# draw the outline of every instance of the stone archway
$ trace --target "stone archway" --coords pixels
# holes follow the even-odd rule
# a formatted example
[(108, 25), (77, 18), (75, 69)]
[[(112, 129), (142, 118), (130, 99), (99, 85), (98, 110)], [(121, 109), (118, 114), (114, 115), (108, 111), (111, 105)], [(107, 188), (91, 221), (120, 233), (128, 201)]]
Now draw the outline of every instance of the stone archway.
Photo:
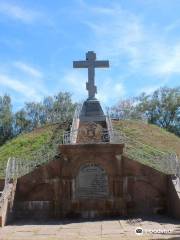
[(82, 198), (90, 199), (105, 198), (109, 196), (109, 191), (108, 176), (104, 168), (99, 165), (100, 164), (90, 163), (86, 163), (80, 167), (79, 171), (76, 177), (76, 188), (75, 195), (77, 199), (84, 199)]

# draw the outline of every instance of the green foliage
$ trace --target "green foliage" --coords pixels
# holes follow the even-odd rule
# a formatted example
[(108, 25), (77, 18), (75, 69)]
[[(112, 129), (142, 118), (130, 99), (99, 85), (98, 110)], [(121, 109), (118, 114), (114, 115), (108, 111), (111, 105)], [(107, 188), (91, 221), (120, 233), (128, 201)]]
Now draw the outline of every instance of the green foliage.
[(5, 95), (2, 98), (0, 95), (0, 145), (2, 144), (13, 136), (13, 116), (12, 111), (11, 100), (9, 96)]
[(14, 125), (15, 123), (14, 134), (16, 135), (20, 134), (22, 132), (26, 131), (31, 123), (31, 121), (29, 120), (27, 120), (27, 115), (26, 111), (22, 109), (22, 110), (19, 111), (15, 113), (14, 118)]
[(139, 96), (140, 97), (135, 98), (127, 99), (120, 102), (110, 109), (110, 115), (114, 118), (123, 120), (131, 119), (135, 120), (140, 119), (149, 123), (157, 125), (169, 131), (174, 133), (180, 137), (180, 87), (170, 88), (165, 87), (157, 90), (152, 93), (153, 94), (148, 95), (144, 93)]
[(68, 92), (59, 92), (56, 96), (52, 97), (45, 97), (43, 102), (31, 102), (25, 103), (25, 107), (18, 111), (13, 114), (11, 104), (11, 98), (6, 95), (2, 97), (0, 95), (0, 146), (4, 144), (5, 142), (13, 137), (25, 132), (29, 132), (36, 128), (43, 126), (46, 124), (60, 123), (67, 122), (71, 124), (76, 104), (72, 103), (71, 96)]
[(142, 113), (136, 109), (135, 104), (136, 106), (136, 99), (134, 98), (130, 98), (132, 99), (126, 99), (121, 101), (117, 104), (111, 108), (107, 109), (112, 118), (121, 119), (121, 120), (134, 119), (142, 119)]
[(166, 129), (171, 132), (173, 132), (178, 135), (180, 136), (180, 87), (174, 88), (169, 88), (165, 87), (157, 90), (152, 94), (150, 95), (142, 94), (138, 99), (139, 103), (137, 106), (137, 110), (147, 115), (148, 122), (159, 126)]
[(71, 122), (72, 120), (76, 104), (73, 104), (71, 99), (71, 95), (67, 92), (63, 93), (61, 92), (56, 95), (57, 96), (51, 97), (46, 97), (42, 103), (30, 102), (25, 104), (25, 106), (18, 115), (17, 117), (21, 117), (20, 119), (18, 118), (16, 122), (20, 123), (18, 126), (20, 130), (19, 131), (21, 132), (26, 131), (30, 131), (45, 124), (50, 123), (56, 123)]

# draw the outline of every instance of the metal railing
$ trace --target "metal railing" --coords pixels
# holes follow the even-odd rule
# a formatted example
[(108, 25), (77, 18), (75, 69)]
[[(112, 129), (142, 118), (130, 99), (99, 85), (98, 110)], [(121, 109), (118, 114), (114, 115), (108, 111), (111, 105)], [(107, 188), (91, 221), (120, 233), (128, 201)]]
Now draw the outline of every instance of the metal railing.
[[(103, 143), (107, 142), (114, 143), (123, 143), (123, 139), (121, 137), (117, 132), (113, 130), (103, 129), (98, 133), (98, 137), (92, 138), (87, 136), (87, 140), (85, 140), (83, 143), (83, 140), (78, 140), (78, 138), (76, 142), (72, 142), (72, 137), (71, 139), (72, 134), (78, 136), (78, 134), (81, 134), (82, 129), (77, 129), (79, 130), (75, 130), (73, 134), (70, 130), (68, 133), (68, 131), (64, 132), (63, 137), (62, 144), (69, 144), (86, 143)], [(84, 137), (86, 138), (86, 136)]]
[(53, 159), (58, 152), (59, 151), (54, 151), (44, 154), (43, 155), (41, 151), (40, 151), (36, 153), (38, 155), (31, 156), (33, 157), (28, 159), (22, 158), (17, 158), (13, 157), (8, 160), (8, 163), (10, 163), (10, 166), (7, 175), (8, 181), (11, 179), (16, 179), (27, 174), (35, 169), (40, 166), (47, 163), (48, 162)]
[(178, 176), (172, 176), (172, 182), (178, 195), (178, 196), (180, 200), (180, 177)]
[(57, 140), (57, 142), (53, 143), (48, 147), (52, 149), (47, 149), (47, 146), (44, 146), (39, 150), (35, 152), (28, 158), (27, 159), (23, 158), (18, 158), (12, 157), (8, 159), (5, 171), (5, 185), (0, 197), (0, 209), (2, 209), (4, 205), (5, 201), (9, 200), (13, 205), (13, 198), (15, 189), (15, 185), (16, 181), (18, 178), (27, 174), (32, 171), (39, 166), (48, 162), (54, 158), (57, 153), (58, 155), (58, 147), (62, 139), (60, 135), (60, 139)]
[(163, 170), (164, 173), (169, 174), (173, 174), (180, 177), (180, 160), (178, 160), (178, 157), (176, 153), (171, 151), (172, 152), (165, 152), (146, 144), (132, 138), (128, 137), (123, 133), (117, 130), (116, 131), (120, 136), (121, 141), (125, 144), (124, 153), (125, 154), (129, 157), (133, 158), (133, 159), (141, 162), (141, 160), (146, 159), (146, 162), (151, 163), (153, 168), (153, 164), (159, 166), (159, 170)]
[(6, 185), (5, 186), (0, 197), (0, 217), (1, 215), (1, 211), (4, 205), (5, 201), (9, 199), (10, 196), (13, 189), (13, 183), (10, 183)]
[(82, 107), (81, 103), (80, 105), (77, 106), (75, 110), (74, 117), (73, 115), (73, 120), (70, 132), (71, 133), (70, 138), (71, 143), (76, 143), (77, 136), (76, 131), (79, 127), (79, 118)]
[[(82, 108), (82, 104), (81, 104), (79, 105), (78, 105), (75, 111), (72, 124), (70, 131), (65, 132), (63, 135), (63, 139), (62, 143), (65, 144), (76, 144), (77, 142), (78, 133), (80, 132), (79, 127), (80, 118), (79, 120), (81, 110)], [(107, 113), (106, 119), (107, 129), (103, 129), (102, 132), (102, 141), (98, 141), (101, 142), (114, 142), (119, 140), (120, 142), (120, 137), (113, 129), (113, 127), (110, 115), (108, 114)], [(94, 142), (93, 140), (90, 142)]]
[(51, 160), (53, 160), (55, 156), (59, 154), (59, 145), (62, 141), (62, 135), (58, 136), (58, 139), (53, 140), (50, 145), (44, 145), (37, 151), (33, 152), (30, 156), (26, 157), (10, 157), (7, 162), (5, 170), (5, 187), (12, 180), (14, 180), (30, 172), (39, 166), (48, 162)]
[(109, 132), (110, 138), (110, 142), (113, 141), (114, 137), (114, 132), (111, 118), (109, 114), (110, 113), (107, 113), (106, 120), (107, 128)]
[[(9, 157), (7, 164), (5, 172), (5, 183), (4, 188), (1, 194), (0, 199), (0, 214), (1, 218), (4, 210), (5, 211), (5, 213), (10, 203), (10, 208), (9, 210), (11, 211), (13, 206), (15, 190), (16, 189), (16, 185), (15, 174), (14, 170), (15, 166), (15, 162), (13, 158), (12, 161)], [(4, 219), (1, 221), (5, 221)], [(0, 223), (3, 224), (5, 223)]]

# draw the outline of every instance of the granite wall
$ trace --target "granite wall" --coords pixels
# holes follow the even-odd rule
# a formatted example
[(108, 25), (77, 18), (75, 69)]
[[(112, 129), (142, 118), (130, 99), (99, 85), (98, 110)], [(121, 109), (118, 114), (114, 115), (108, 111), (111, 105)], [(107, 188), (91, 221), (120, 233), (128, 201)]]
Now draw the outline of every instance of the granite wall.
[(135, 214), (162, 214), (167, 212), (168, 177), (165, 175), (153, 169), (138, 162), (129, 159), (123, 155), (123, 144), (113, 144), (105, 143), (103, 144), (89, 144), (61, 145), (60, 148), (61, 153), (58, 158), (43, 166), (39, 167), (29, 174), (19, 179), (17, 185), (15, 200), (15, 206), (14, 210), (16, 217), (30, 216), (35, 218), (74, 217), (118, 216), (129, 216)]

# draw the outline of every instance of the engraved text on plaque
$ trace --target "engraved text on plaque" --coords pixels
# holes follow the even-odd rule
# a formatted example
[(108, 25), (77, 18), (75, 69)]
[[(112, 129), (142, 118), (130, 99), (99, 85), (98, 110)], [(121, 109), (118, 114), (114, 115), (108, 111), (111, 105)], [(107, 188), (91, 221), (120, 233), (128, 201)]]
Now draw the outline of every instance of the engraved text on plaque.
[(90, 164), (83, 165), (80, 169), (77, 177), (76, 178), (76, 197), (79, 198), (99, 198), (108, 196), (108, 178), (106, 173), (104, 169), (100, 166), (96, 164), (94, 164), (88, 163)]

